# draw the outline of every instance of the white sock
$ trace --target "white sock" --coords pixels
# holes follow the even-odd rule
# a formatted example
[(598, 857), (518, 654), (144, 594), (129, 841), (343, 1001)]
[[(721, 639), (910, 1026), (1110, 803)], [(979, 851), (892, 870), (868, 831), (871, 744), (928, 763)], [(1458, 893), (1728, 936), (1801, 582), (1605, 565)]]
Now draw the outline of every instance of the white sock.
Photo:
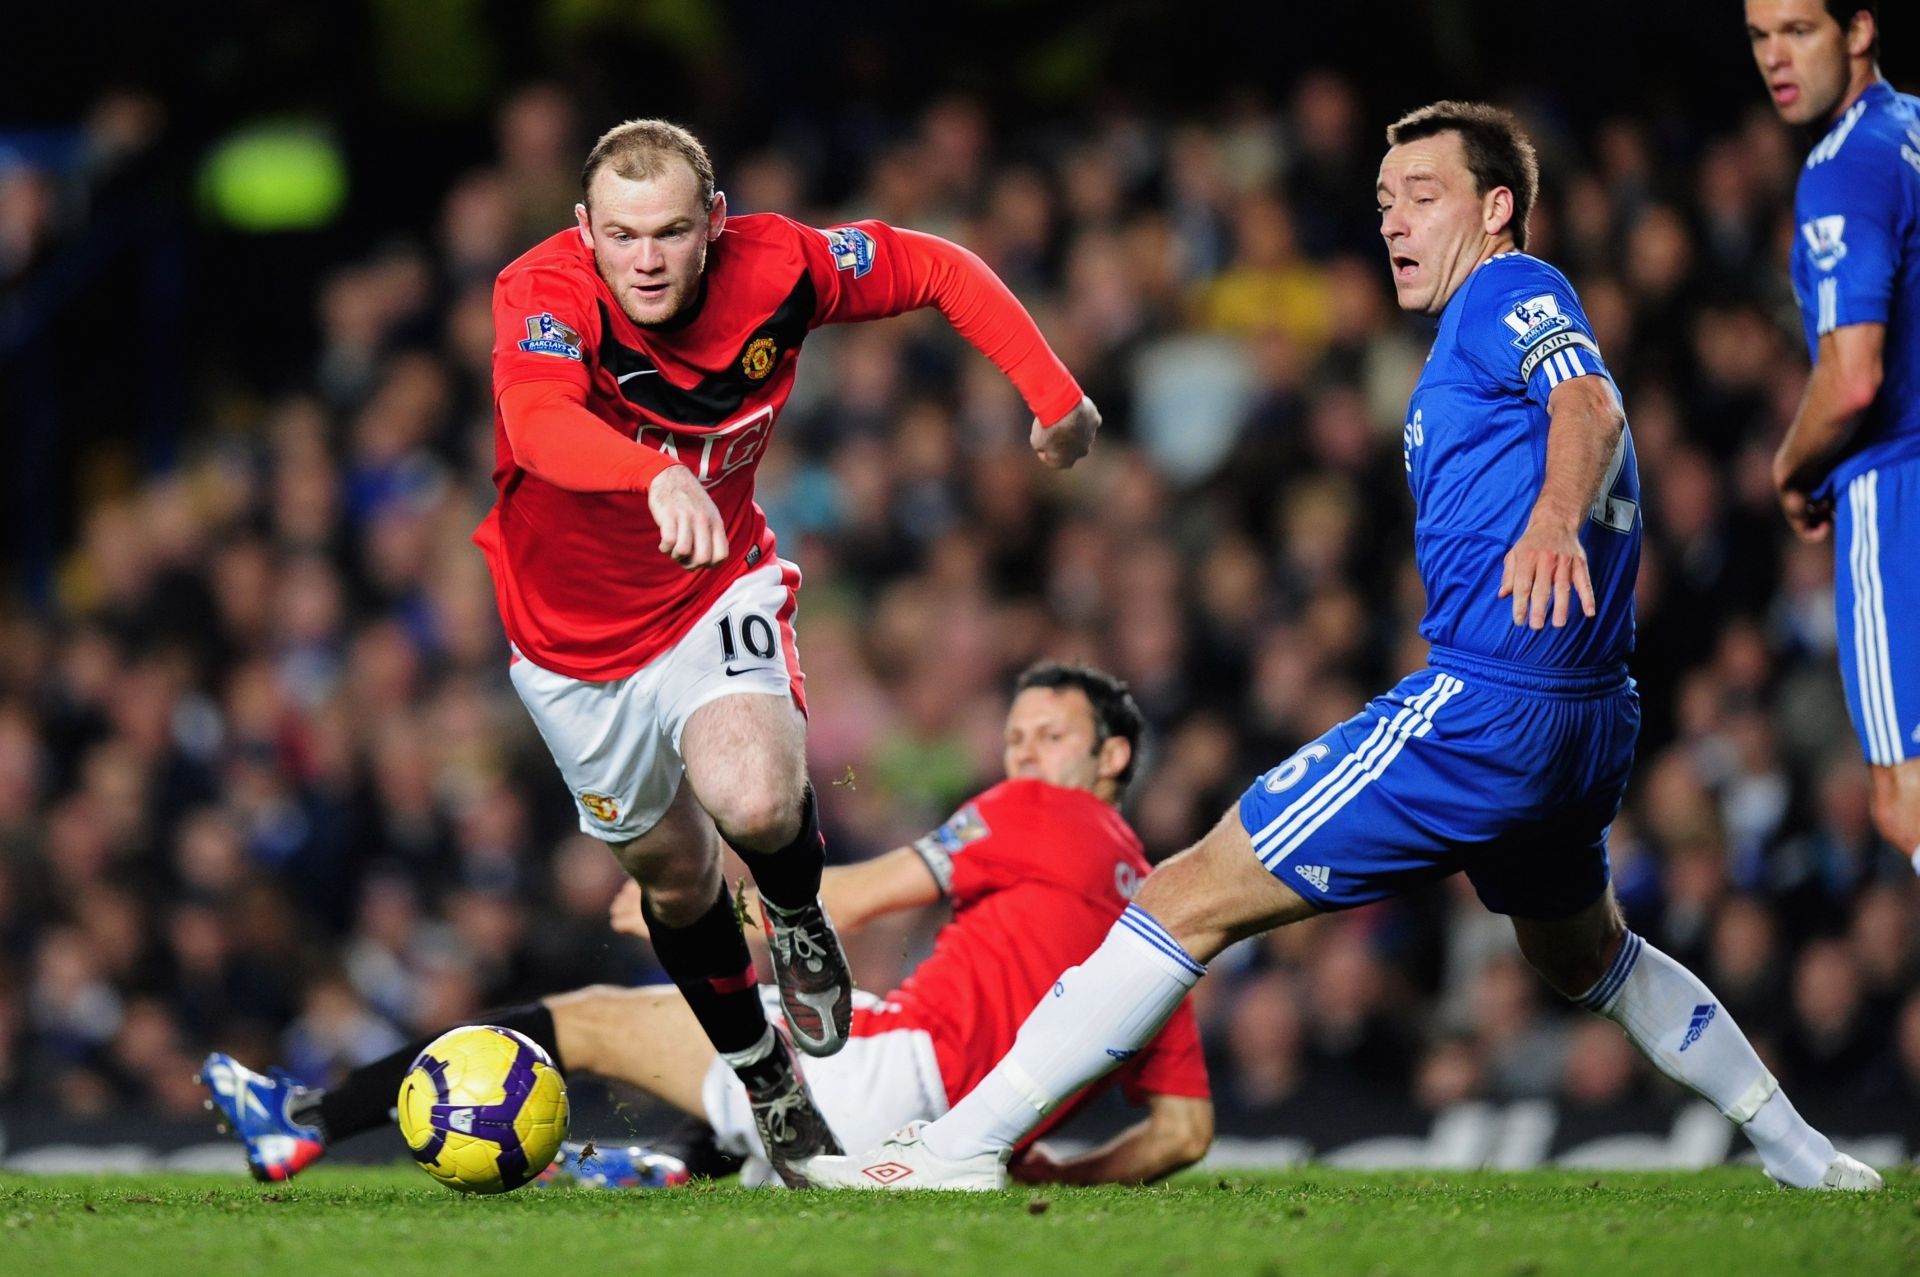
[(1797, 1112), (1784, 1091), (1775, 1090), (1743, 1128), (1762, 1154), (1763, 1162), (1774, 1177), (1797, 1188), (1811, 1188), (1818, 1185), (1836, 1156), (1836, 1150), (1828, 1138), (1805, 1121)]
[(1911, 861), (1916, 873), (1920, 875), (1920, 848), (1916, 848), (1912, 854)]
[(989, 1153), (1004, 1155), (1058, 1105), (1121, 1063), (1153, 1037), (1205, 971), (1149, 913), (1129, 905), (1100, 947), (1081, 964), (1066, 971), (1023, 1023), (1014, 1045), (995, 1068), (945, 1115), (923, 1129), (922, 1141), (937, 1156), (958, 1159)]
[(1749, 1135), (1770, 1175), (1799, 1188), (1817, 1184), (1835, 1155), (1832, 1144), (1798, 1115), (1735, 1022), (1701, 980), (1668, 956), (1629, 930), (1613, 964), (1598, 983), (1575, 1001), (1621, 1025), (1635, 1044), (1663, 1073), (1702, 1095)]

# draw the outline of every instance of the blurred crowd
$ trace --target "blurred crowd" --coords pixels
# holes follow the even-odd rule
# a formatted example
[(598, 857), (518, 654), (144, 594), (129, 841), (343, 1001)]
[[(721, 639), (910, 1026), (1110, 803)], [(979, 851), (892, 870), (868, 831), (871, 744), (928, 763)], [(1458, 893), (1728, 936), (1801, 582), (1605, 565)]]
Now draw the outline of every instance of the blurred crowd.
[[(85, 507), (45, 608), (0, 600), (0, 1099), (73, 1113), (198, 1112), (198, 1055), (216, 1046), (316, 1081), (490, 1005), (599, 980), (659, 979), (646, 947), (604, 926), (620, 871), (574, 824), (570, 799), (512, 692), (486, 570), (468, 537), (491, 502), (490, 285), (500, 266), (570, 221), (579, 160), (598, 129), (559, 88), (533, 87), (501, 106), (495, 157), (452, 182), (433, 225), (399, 225), (323, 268), (308, 307), (318, 340), (294, 385), (247, 385), (197, 420), (176, 463), (111, 483)], [(1432, 327), (1393, 308), (1371, 200), (1381, 138), (1355, 87), (1318, 72), (1271, 98), (1241, 92), (1184, 121), (1115, 107), (1035, 134), (952, 96), (822, 152), (785, 148), (718, 156), (732, 209), (784, 211), (820, 226), (870, 216), (948, 236), (978, 251), (1025, 301), (1107, 418), (1094, 457), (1063, 476), (1035, 463), (1014, 391), (933, 313), (813, 334), (758, 488), (785, 553), (805, 571), (798, 627), (830, 856), (854, 861), (912, 840), (997, 776), (1005, 693), (1014, 672), (1041, 655), (1092, 660), (1131, 681), (1152, 729), (1127, 811), (1154, 858), (1195, 838), (1252, 778), (1424, 659), (1400, 431)], [(1806, 361), (1784, 267), (1799, 149), (1756, 96), (1745, 123), (1711, 137), (1624, 116), (1580, 132), (1533, 118), (1546, 172), (1532, 248), (1572, 276), (1627, 400), (1646, 496), (1636, 672), (1647, 708), (1636, 782), (1612, 838), (1615, 881), (1633, 925), (1708, 980), (1806, 1108), (1828, 1095), (1911, 1106), (1920, 1093), (1920, 892), (1904, 858), (1877, 843), (1835, 667), (1831, 547), (1793, 544), (1773, 505), (1767, 459), (1803, 388)], [(1229, 1130), (1283, 1127), (1290, 1107), (1553, 1097), (1573, 1106), (1638, 1105), (1671, 1097), (1612, 1025), (1571, 1013), (1521, 964), (1507, 930), (1457, 879), (1403, 900), (1289, 929), (1225, 955), (1196, 994)], [(0, 173), (0, 290), (25, 288), (62, 227), (63, 179), (19, 165)], [(853, 946), (862, 984), (889, 988), (927, 945), (932, 917), (876, 929)]]

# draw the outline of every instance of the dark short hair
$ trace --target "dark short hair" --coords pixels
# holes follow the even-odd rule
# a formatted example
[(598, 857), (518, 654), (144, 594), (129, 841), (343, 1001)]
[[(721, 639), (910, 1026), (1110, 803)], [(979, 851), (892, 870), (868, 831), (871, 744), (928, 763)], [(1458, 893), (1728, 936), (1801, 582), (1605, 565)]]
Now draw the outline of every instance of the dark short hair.
[(601, 135), (587, 157), (581, 173), (582, 198), (584, 203), (596, 172), (603, 167), (611, 167), (617, 176), (636, 181), (651, 179), (659, 173), (662, 159), (677, 155), (692, 168), (699, 186), (703, 208), (711, 208), (716, 187), (713, 165), (702, 143), (686, 128), (661, 119), (635, 119), (622, 122)]
[(1517, 249), (1526, 249), (1529, 217), (1538, 192), (1539, 172), (1536, 152), (1514, 114), (1489, 104), (1441, 100), (1405, 115), (1386, 130), (1390, 148), (1451, 131), (1461, 138), (1468, 168), (1476, 182), (1476, 193), (1482, 196), (1499, 187), (1510, 189), (1514, 210), (1509, 225)]
[(1854, 15), (1864, 10), (1874, 21), (1875, 38), (1867, 53), (1869, 57), (1877, 58), (1880, 50), (1879, 5), (1878, 0), (1825, 0), (1826, 11), (1839, 25), (1844, 35), (1849, 30)]
[(1116, 779), (1122, 790), (1131, 780), (1139, 757), (1141, 740), (1144, 730), (1144, 716), (1127, 683), (1111, 674), (1090, 665), (1046, 660), (1031, 665), (1017, 677), (1014, 694), (1035, 688), (1053, 690), (1076, 689), (1084, 694), (1092, 710), (1097, 748), (1109, 738), (1117, 736), (1127, 741), (1131, 748), (1129, 762)]

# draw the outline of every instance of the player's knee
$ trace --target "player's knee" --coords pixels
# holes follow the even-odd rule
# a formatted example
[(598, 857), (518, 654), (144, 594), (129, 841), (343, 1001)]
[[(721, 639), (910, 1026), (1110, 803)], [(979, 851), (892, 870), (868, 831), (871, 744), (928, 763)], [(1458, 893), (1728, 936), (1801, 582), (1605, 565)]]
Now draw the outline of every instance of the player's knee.
[(1627, 936), (1625, 918), (1610, 888), (1593, 903), (1567, 918), (1544, 920), (1513, 917), (1515, 937), (1526, 961), (1558, 992), (1568, 998), (1579, 998), (1603, 978)]
[(758, 788), (739, 788), (718, 796), (708, 810), (726, 840), (738, 850), (768, 854), (786, 847), (798, 836), (802, 819), (802, 794), (797, 787), (775, 785)]
[(1526, 952), (1527, 961), (1546, 983), (1564, 998), (1576, 999), (1598, 981), (1605, 970), (1604, 964), (1584, 955), (1546, 954)]
[(1178, 942), (1191, 951), (1200, 939), (1199, 931), (1211, 912), (1212, 882), (1189, 851), (1158, 866), (1141, 884), (1133, 899), (1133, 904), (1150, 915)]
[(1154, 869), (1134, 898), (1137, 905), (1155, 918), (1196, 961), (1204, 962), (1238, 940), (1314, 916), (1320, 910), (1281, 882), (1262, 865), (1236, 812), (1230, 811), (1198, 843)]
[(1577, 999), (1601, 980), (1618, 951), (1618, 946), (1625, 934), (1601, 932), (1558, 936), (1549, 941), (1537, 939), (1533, 943), (1522, 942), (1522, 951), (1528, 962), (1555, 991), (1568, 999)]

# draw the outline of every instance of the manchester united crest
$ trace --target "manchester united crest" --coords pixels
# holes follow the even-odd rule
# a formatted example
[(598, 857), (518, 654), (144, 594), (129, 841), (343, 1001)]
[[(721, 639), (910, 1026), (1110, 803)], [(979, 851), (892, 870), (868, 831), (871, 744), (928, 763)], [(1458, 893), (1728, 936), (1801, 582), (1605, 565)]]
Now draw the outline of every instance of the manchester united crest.
[(590, 791), (580, 791), (577, 796), (582, 806), (601, 824), (613, 824), (618, 821), (619, 813), (617, 803), (612, 797)]
[(762, 381), (770, 374), (774, 367), (778, 353), (776, 342), (771, 336), (760, 336), (751, 341), (743, 353), (741, 364), (743, 372), (753, 381)]

